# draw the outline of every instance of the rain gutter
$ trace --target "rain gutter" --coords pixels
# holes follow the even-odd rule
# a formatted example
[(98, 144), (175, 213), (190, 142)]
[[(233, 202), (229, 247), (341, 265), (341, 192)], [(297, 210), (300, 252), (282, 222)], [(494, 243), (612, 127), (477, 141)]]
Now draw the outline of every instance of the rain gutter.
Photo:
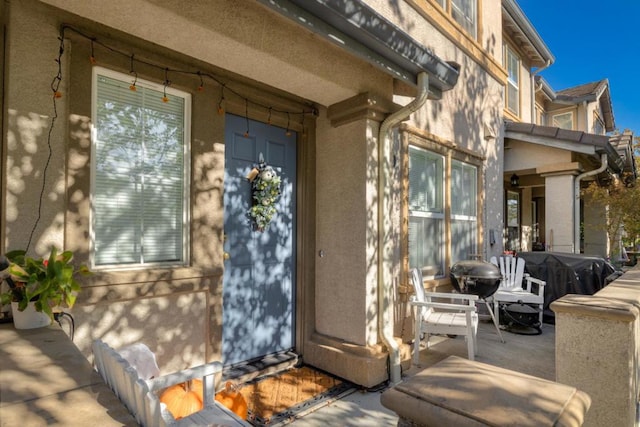
[(435, 55), (432, 51), (417, 41), (362, 0), (257, 0), (262, 5), (293, 21), (327, 41), (348, 52), (412, 87), (417, 87), (417, 74), (425, 71), (429, 73), (430, 95), (432, 99), (440, 99), (442, 93), (454, 87), (458, 80), (459, 69)]

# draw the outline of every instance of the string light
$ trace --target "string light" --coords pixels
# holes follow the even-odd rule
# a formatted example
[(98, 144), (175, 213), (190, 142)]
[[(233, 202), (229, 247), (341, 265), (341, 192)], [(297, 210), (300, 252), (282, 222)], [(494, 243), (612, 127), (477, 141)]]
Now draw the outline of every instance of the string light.
[[(53, 107), (47, 141), (49, 152), (42, 175), (43, 179), (39, 199), (37, 216), (30, 234), (25, 250), (28, 251), (35, 231), (41, 219), (42, 204), (46, 185), (46, 178), (48, 169), (53, 152), (51, 143), (52, 133), (58, 116), (57, 107), (57, 99), (62, 98), (62, 93), (59, 89), (62, 79), (62, 57), (64, 53), (65, 31), (70, 31), (89, 40), (91, 52), (89, 60), (93, 65), (97, 63), (93, 46), (96, 44), (113, 53), (130, 59), (130, 72), (135, 77), (129, 89), (136, 91), (137, 73), (134, 69), (135, 61), (153, 68), (165, 70), (164, 94), (163, 101), (168, 103), (169, 99), (166, 96), (166, 89), (170, 82), (167, 77), (170, 69), (152, 62), (134, 58), (134, 54), (122, 51), (100, 41), (96, 38), (85, 34), (81, 31), (68, 25), (62, 25), (60, 29), (58, 55), (55, 60), (58, 66), (58, 71), (51, 84)], [(228, 89), (231, 93), (245, 101), (245, 114), (247, 122), (246, 137), (249, 133), (248, 107), (250, 102), (256, 106), (269, 110), (269, 122), (271, 122), (271, 112), (286, 113), (288, 119), (287, 132), (290, 136), (289, 127), (290, 114), (298, 114), (302, 116), (303, 126), (305, 114), (317, 115), (316, 107), (310, 107), (309, 111), (305, 110), (293, 112), (276, 109), (248, 99), (227, 86), (214, 75), (195, 71), (172, 69), (172, 72), (199, 76), (201, 84), (198, 89), (204, 88), (203, 76), (209, 78), (221, 87), (221, 97), (218, 104), (218, 114), (224, 114), (223, 103), (225, 99), (224, 90)]]
[(287, 137), (291, 136), (291, 133), (289, 129), (290, 125), (290, 115), (287, 111), (287, 124), (285, 134)]
[(246, 124), (247, 128), (245, 133), (244, 136), (247, 137), (249, 136), (249, 126), (248, 107), (248, 99), (245, 98), (245, 114)]
[(200, 84), (197, 89), (197, 91), (202, 92), (204, 91), (204, 83), (202, 75), (200, 71), (197, 72), (197, 73), (200, 79)]
[(64, 53), (64, 28), (62, 28), (58, 37), (59, 45), (58, 55), (55, 61), (57, 64), (57, 72), (52, 81), (50, 87), (53, 93), (52, 100), (53, 110), (47, 136), (47, 141), (48, 155), (43, 169), (42, 178), (42, 183), (38, 200), (37, 216), (33, 226), (30, 232), (27, 244), (24, 252), (28, 252), (36, 229), (41, 219), (44, 195), (46, 187), (48, 169), (53, 155), (52, 141), (52, 137), (55, 124), (58, 117), (57, 100), (63, 96), (59, 89), (62, 79), (62, 57)]
[(134, 69), (134, 54), (131, 54), (130, 59), (130, 74), (134, 74), (134, 80), (130, 86), (129, 85), (129, 89), (132, 91), (137, 91), (137, 86), (136, 86), (138, 75), (137, 77), (137, 73)]
[(224, 110), (223, 103), (225, 101), (224, 92), (225, 86), (223, 83), (221, 86), (221, 96), (218, 105), (218, 109), (217, 111), (219, 115), (223, 115), (224, 114)]
[(163, 89), (163, 93), (162, 102), (167, 103), (169, 102), (169, 98), (167, 96), (166, 90), (169, 85), (170, 85), (170, 81), (168, 79), (168, 73), (169, 69), (167, 68), (165, 68), (165, 79)]
[(91, 54), (89, 60), (92, 65), (95, 65), (97, 62), (94, 55), (94, 41), (92, 38), (91, 43)]
[[(316, 115), (317, 111), (313, 106), (309, 106), (298, 111), (285, 111), (251, 100), (230, 87), (218, 77), (210, 73), (199, 70), (171, 69), (148, 60), (135, 57), (133, 53), (123, 51), (99, 40), (95, 37), (88, 35), (73, 27), (65, 24), (61, 26), (61, 37), (64, 41), (66, 31), (70, 31), (89, 40), (91, 44), (91, 53), (90, 60), (93, 65), (97, 62), (94, 50), (94, 45), (105, 49), (115, 54), (129, 58), (131, 63), (130, 72), (133, 76), (133, 81), (129, 88), (133, 91), (137, 90), (137, 81), (138, 75), (134, 68), (134, 63), (136, 62), (152, 68), (165, 71), (165, 76), (163, 96), (163, 102), (168, 102), (169, 98), (166, 94), (166, 89), (171, 83), (167, 77), (168, 72), (194, 76), (199, 79), (199, 86), (195, 89), (200, 92), (204, 91), (205, 79), (209, 79), (220, 86), (221, 93), (217, 108), (217, 113), (221, 115), (225, 114), (225, 104), (228, 94), (224, 92), (227, 90), (240, 99), (245, 101), (245, 112), (247, 112), (249, 103), (258, 108), (263, 108), (269, 111), (269, 125), (272, 121), (273, 113), (282, 114), (287, 114), (288, 118), (292, 115), (299, 115), (304, 119), (304, 114), (311, 114)], [(59, 98), (63, 94), (59, 93), (53, 95)]]

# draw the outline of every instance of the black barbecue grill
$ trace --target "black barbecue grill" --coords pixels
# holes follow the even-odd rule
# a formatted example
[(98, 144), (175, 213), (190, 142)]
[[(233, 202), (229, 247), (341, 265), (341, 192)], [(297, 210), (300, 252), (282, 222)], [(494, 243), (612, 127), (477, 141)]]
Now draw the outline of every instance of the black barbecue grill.
[(459, 293), (477, 295), (487, 308), (502, 342), (504, 342), (498, 325), (491, 306), (486, 300), (496, 292), (500, 285), (502, 277), (499, 268), (495, 265), (487, 262), (474, 260), (466, 260), (455, 263), (451, 268), (450, 273), (450, 277), (453, 288)]
[(480, 298), (487, 298), (493, 295), (497, 290), (500, 284), (501, 276), (499, 268), (493, 264), (484, 261), (466, 260), (454, 264), (451, 268), (450, 276), (453, 287), (458, 293), (472, 294), (476, 295)]

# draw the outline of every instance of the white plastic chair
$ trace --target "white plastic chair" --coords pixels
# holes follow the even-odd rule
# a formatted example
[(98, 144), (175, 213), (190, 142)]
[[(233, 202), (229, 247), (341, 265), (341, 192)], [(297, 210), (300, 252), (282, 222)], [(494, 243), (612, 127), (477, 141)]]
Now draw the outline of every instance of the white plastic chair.
[[(494, 311), (499, 325), (499, 307), (500, 303), (515, 303), (534, 304), (538, 306), (539, 310), (539, 319), (541, 326), (543, 321), (544, 293), (546, 282), (542, 280), (534, 278), (524, 272), (525, 266), (525, 259), (511, 256), (503, 256), (496, 258), (495, 256), (490, 258), (490, 262), (499, 267), (503, 278), (498, 289), (493, 295)], [(537, 290), (534, 291), (532, 284), (537, 284)]]
[[(478, 295), (446, 293), (424, 292), (422, 274), (419, 269), (415, 268), (410, 271), (415, 293), (410, 304), (416, 308), (415, 319), (415, 333), (413, 363), (418, 365), (421, 335), (425, 335), (427, 349), (429, 345), (429, 336), (433, 334), (454, 335), (464, 336), (467, 343), (468, 359), (474, 360), (477, 349), (477, 340), (478, 316), (475, 303), (478, 299)], [(460, 301), (463, 303), (453, 303), (437, 302), (433, 300), (442, 301), (443, 299)]]

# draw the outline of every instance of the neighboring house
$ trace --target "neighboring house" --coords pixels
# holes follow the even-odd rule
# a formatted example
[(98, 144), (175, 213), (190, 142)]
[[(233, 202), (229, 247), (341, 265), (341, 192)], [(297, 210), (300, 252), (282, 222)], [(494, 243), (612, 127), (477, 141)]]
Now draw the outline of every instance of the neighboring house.
[(554, 63), (554, 58), (540, 37), (515, 2), (504, 1), (503, 8), (504, 67), (509, 74), (505, 90), (504, 162), (505, 213), (503, 239), (505, 251), (514, 252), (537, 250), (584, 253), (606, 257), (610, 254), (606, 232), (595, 226), (581, 228), (581, 224), (599, 224), (607, 207), (584, 203), (579, 191), (595, 179), (606, 182), (609, 175), (635, 174), (635, 164), (633, 160), (632, 139), (616, 140), (606, 135), (616, 129), (609, 85), (607, 79), (555, 92), (539, 74)]
[[(517, 173), (522, 187), (532, 169), (547, 183), (547, 199), (558, 197), (553, 187), (572, 197), (568, 180), (557, 179), (558, 165), (520, 166), (512, 148), (547, 146), (547, 140), (572, 153), (569, 137), (546, 139), (539, 145), (534, 128), (518, 128), (532, 117), (535, 106), (533, 69), (541, 69), (554, 60), (514, 0), (332, 1), (294, 0), (206, 0), (190, 2), (155, 0), (27, 0), (1, 3), (4, 31), (3, 78), (1, 250), (24, 248), (42, 254), (53, 244), (75, 252), (77, 261), (88, 263), (95, 274), (83, 280), (83, 290), (72, 312), (76, 320), (75, 342), (89, 356), (91, 340), (99, 337), (116, 347), (141, 340), (154, 349), (164, 372), (219, 359), (229, 367), (273, 355), (280, 361), (295, 353), (310, 364), (367, 387), (399, 378), (401, 352), (412, 332), (406, 284), (410, 267), (422, 268), (429, 287), (449, 287), (448, 270), (454, 262), (472, 257), (488, 258), (503, 252), (504, 178)], [(246, 214), (252, 205), (250, 175), (263, 159), (283, 181), (274, 219), (263, 232), (251, 226)], [(534, 201), (533, 187), (517, 188), (519, 204)], [(579, 162), (568, 155), (562, 164)]]
[(622, 139), (605, 135), (615, 129), (615, 125), (608, 81), (604, 80), (554, 92), (543, 78), (536, 76), (536, 98), (535, 123), (519, 123), (508, 120), (505, 125), (505, 180), (507, 188), (507, 206), (518, 206), (507, 213), (506, 224), (509, 238), (505, 246), (506, 250), (542, 250), (585, 254), (609, 257), (613, 248), (609, 247), (606, 231), (597, 226), (604, 218), (606, 207), (586, 202), (581, 198), (580, 190), (596, 179), (601, 186), (608, 183), (612, 176), (621, 177), (630, 173), (636, 176), (631, 146), (632, 138)]

